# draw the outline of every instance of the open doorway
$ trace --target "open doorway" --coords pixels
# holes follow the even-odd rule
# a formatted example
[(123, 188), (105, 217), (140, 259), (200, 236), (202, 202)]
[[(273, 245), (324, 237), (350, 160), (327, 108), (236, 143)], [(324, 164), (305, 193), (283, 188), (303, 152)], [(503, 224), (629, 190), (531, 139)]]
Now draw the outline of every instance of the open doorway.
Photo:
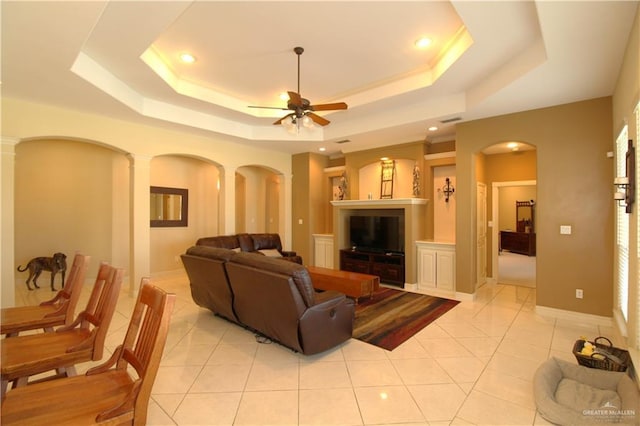
[(498, 283), (515, 285), (536, 288), (536, 198), (536, 180), (520, 181), (493, 182), (492, 200), (493, 222), (494, 237), (492, 251), (494, 278)]

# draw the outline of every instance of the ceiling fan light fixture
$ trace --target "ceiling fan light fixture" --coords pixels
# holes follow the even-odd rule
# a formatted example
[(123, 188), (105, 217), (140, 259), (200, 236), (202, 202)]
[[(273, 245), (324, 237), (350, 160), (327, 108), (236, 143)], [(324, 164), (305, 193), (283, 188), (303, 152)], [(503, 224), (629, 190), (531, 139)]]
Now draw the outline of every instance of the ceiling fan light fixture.
[(315, 127), (312, 119), (307, 115), (305, 115), (302, 119), (302, 123), (304, 127), (309, 128)]
[(288, 128), (295, 124), (294, 123), (293, 119), (290, 115), (289, 117), (285, 117), (281, 122), (282, 126), (283, 126), (286, 128)]

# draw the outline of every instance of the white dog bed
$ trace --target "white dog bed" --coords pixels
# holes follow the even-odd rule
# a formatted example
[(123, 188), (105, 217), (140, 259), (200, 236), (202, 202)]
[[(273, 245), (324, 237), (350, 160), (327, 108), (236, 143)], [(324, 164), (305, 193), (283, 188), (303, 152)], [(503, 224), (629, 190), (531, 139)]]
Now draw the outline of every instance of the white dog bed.
[(566, 425), (601, 424), (621, 423), (640, 424), (640, 393), (637, 386), (626, 373), (589, 368), (555, 358), (551, 358), (543, 363), (538, 369), (534, 377), (534, 395), (538, 411), (546, 420), (555, 424)]

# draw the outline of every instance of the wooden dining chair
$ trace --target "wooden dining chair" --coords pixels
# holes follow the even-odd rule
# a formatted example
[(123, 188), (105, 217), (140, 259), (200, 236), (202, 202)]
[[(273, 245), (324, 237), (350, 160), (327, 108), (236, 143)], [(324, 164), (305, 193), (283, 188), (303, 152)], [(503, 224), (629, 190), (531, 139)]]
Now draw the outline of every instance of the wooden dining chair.
[(65, 286), (53, 298), (38, 305), (5, 308), (1, 309), (0, 328), (0, 333), (9, 337), (17, 336), (20, 332), (42, 328), (46, 332), (53, 331), (53, 327), (69, 324), (74, 320), (75, 311), (82, 289), (89, 264), (90, 256), (77, 253), (74, 258)]
[(55, 370), (56, 374), (42, 379), (47, 380), (51, 378), (72, 376), (76, 374), (75, 364), (102, 359), (106, 334), (114, 312), (125, 270), (103, 263), (100, 267), (91, 295), (86, 307), (71, 324), (63, 326), (50, 333), (20, 336), (4, 339), (0, 348), (0, 373), (2, 381), (1, 395), (5, 394), (9, 382), (13, 382), (13, 388), (28, 384), (29, 377)]
[(168, 333), (170, 317), (175, 303), (175, 295), (166, 292), (150, 284), (148, 279), (143, 279), (138, 297), (123, 344), (119, 346), (107, 362), (89, 370), (84, 375), (43, 382), (12, 390), (7, 393), (0, 408), (0, 421), (2, 425), (21, 424), (89, 425), (96, 424), (117, 424), (146, 425), (148, 403)]

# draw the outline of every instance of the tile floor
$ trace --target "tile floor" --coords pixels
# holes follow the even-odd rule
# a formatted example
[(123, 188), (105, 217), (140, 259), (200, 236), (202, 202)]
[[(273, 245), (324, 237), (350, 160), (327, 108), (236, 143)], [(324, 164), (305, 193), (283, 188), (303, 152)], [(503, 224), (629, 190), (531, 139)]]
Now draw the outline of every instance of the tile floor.
[[(461, 303), (392, 352), (352, 339), (339, 347), (316, 356), (302, 356), (276, 344), (258, 343), (252, 333), (216, 317), (192, 302), (186, 276), (180, 272), (153, 279), (155, 284), (178, 295), (163, 359), (154, 386), (148, 414), (148, 425), (501, 425), (542, 425), (549, 424), (536, 414), (532, 391), (532, 377), (538, 365), (552, 355), (576, 362), (570, 350), (579, 336), (614, 335), (613, 329), (572, 323), (535, 314), (535, 289), (505, 285), (485, 285), (479, 290), (475, 301)], [(107, 339), (105, 359), (121, 341), (135, 300), (123, 290)], [(22, 284), (17, 287), (17, 303), (32, 304), (50, 297), (52, 293), (44, 288), (28, 293)], [(77, 369), (81, 373), (92, 365), (85, 364)]]

